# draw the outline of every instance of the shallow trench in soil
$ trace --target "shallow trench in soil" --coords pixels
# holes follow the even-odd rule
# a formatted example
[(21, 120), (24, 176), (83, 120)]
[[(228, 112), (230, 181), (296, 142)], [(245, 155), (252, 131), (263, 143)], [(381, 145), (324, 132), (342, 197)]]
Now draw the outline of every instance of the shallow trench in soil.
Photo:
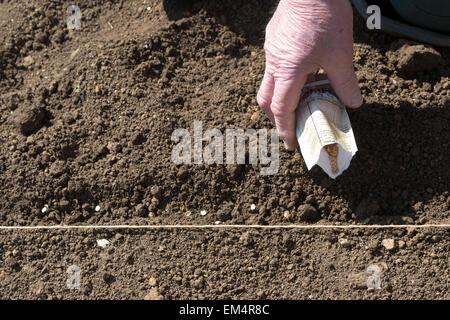
[[(5, 258), (0, 265), (0, 299), (236, 299), (449, 299), (449, 230), (441, 228), (344, 229), (346, 230), (326, 229), (307, 230), (215, 229), (99, 230), (0, 230), (0, 255)], [(108, 239), (109, 245), (103, 249), (96, 244), (99, 239)], [(80, 282), (72, 281), (77, 276)], [(385, 246), (387, 241), (394, 245)]]

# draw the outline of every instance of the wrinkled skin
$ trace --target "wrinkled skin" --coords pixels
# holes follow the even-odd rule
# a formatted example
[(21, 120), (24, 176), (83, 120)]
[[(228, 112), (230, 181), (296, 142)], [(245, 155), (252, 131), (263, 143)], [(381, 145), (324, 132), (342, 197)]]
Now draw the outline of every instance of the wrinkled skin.
[(281, 0), (275, 12), (266, 29), (266, 36), (264, 48), (266, 55), (266, 68), (263, 80), (257, 95), (258, 103), (275, 125), (288, 150), (294, 150), (297, 144), (295, 133), (295, 110), (299, 101), (301, 90), (305, 83), (307, 75), (322, 67), (327, 74), (333, 88), (343, 103), (349, 107), (356, 108), (362, 105), (363, 100), (353, 66), (353, 24), (352, 9), (348, 0)]

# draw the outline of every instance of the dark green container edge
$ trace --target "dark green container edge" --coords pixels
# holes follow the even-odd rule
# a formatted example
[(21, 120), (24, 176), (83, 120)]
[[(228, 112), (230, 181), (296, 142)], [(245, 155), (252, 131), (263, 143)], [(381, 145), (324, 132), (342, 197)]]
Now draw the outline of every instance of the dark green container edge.
[(436, 31), (450, 33), (450, 0), (435, 0), (419, 1), (420, 3), (416, 0), (390, 0), (391, 4), (400, 16), (407, 21), (412, 24)]

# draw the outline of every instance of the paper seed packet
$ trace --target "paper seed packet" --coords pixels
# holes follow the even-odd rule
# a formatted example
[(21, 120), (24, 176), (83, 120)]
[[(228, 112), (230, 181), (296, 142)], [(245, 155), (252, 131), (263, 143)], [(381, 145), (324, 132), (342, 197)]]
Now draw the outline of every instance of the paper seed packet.
[(351, 124), (345, 107), (333, 93), (328, 80), (325, 74), (317, 74), (310, 77), (302, 92), (302, 96), (296, 112), (296, 134), (302, 155), (309, 171), (314, 165), (319, 165), (333, 180), (349, 167), (352, 158), (358, 150), (356, 144)]

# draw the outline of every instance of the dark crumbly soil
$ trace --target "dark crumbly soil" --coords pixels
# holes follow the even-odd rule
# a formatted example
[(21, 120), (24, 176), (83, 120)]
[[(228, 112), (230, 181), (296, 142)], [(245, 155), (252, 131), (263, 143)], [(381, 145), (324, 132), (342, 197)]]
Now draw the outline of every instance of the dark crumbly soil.
[[(383, 230), (270, 230), (252, 229), (236, 230), (187, 229), (95, 231), (59, 230), (0, 231), (0, 298), (33, 299), (156, 299), (350, 299), (449, 299), (449, 229), (394, 229)], [(367, 290), (367, 279), (371, 275), (365, 272), (370, 265), (378, 265), (380, 272), (380, 289)], [(81, 269), (81, 289), (67, 289), (67, 279), (74, 275), (66, 272), (73, 264)], [(383, 239), (394, 239), (395, 248), (389, 252), (382, 245)], [(108, 238), (110, 244), (105, 250), (97, 246), (96, 239)]]
[[(82, 30), (68, 31), (65, 24), (68, 1), (0, 1), (0, 225), (109, 224), (198, 224), (220, 222), (234, 224), (325, 223), (341, 224), (370, 223), (449, 223), (450, 59), (449, 50), (407, 43), (376, 31), (368, 32), (362, 19), (355, 16), (355, 64), (366, 103), (360, 110), (349, 110), (359, 150), (348, 171), (334, 182), (317, 169), (307, 172), (300, 154), (282, 151), (279, 174), (262, 177), (258, 166), (175, 166), (170, 160), (173, 129), (193, 127), (194, 120), (203, 120), (203, 128), (270, 128), (254, 99), (264, 70), (263, 38), (265, 26), (277, 1), (203, 0), (178, 7), (170, 0), (81, 2)], [(280, 298), (449, 299), (449, 229), (371, 229), (367, 230), (341, 229), (272, 230), (248, 229), (62, 230), (0, 230), (0, 298), (62, 299), (151, 298), (175, 299)], [(367, 290), (367, 267), (376, 263), (381, 269), (381, 290)], [(66, 283), (70, 265), (81, 267), (82, 283), (81, 290), (67, 290)], [(112, 244), (100, 250), (95, 241), (106, 237)], [(282, 217), (286, 210), (293, 218), (289, 222)]]
[[(305, 204), (312, 205), (317, 212), (308, 223), (433, 223), (449, 221), (450, 142), (450, 63), (449, 50), (440, 48), (427, 57), (434, 65), (432, 70), (411, 66), (425, 60), (407, 61), (398, 57), (403, 42), (377, 31), (367, 31), (364, 21), (355, 15), (355, 65), (366, 102), (361, 109), (349, 111), (359, 150), (349, 169), (334, 182), (317, 168), (308, 173), (299, 152), (282, 152), (279, 174), (272, 176), (260, 176), (258, 166), (239, 166), (203, 165), (177, 166), (170, 161), (172, 147), (171, 134), (177, 128), (192, 128), (194, 120), (203, 120), (203, 128), (266, 128), (271, 126), (256, 104), (255, 97), (264, 69), (263, 39), (265, 26), (277, 1), (199, 1), (178, 10), (170, 1), (102, 1), (81, 2), (82, 30), (68, 31), (66, 27), (66, 8), (73, 3), (64, 1), (0, 1), (0, 224), (5, 225), (123, 223), (157, 224), (164, 223), (283, 223), (285, 210), (291, 212), (295, 222)], [(408, 66), (408, 74), (399, 73), (398, 62)], [(199, 216), (200, 210), (207, 210), (207, 216)], [(187, 211), (194, 212), (189, 218), (183, 214)]]

